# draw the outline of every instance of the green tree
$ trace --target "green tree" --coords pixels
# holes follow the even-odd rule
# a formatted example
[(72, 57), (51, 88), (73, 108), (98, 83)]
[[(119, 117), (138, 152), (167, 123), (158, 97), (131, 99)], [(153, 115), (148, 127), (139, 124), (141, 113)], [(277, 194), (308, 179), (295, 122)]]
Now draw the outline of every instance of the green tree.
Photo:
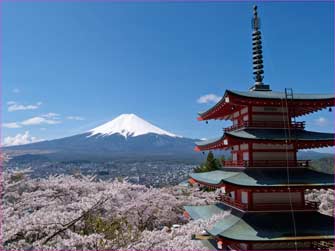
[(220, 161), (214, 157), (214, 155), (212, 151), (210, 151), (207, 156), (206, 161), (202, 164), (194, 169), (194, 172), (206, 172), (211, 171), (218, 170), (221, 165), (220, 166)]
[(207, 156), (207, 159), (205, 164), (208, 170), (217, 170), (218, 168), (218, 164), (216, 159), (215, 158), (213, 153), (211, 152), (213, 151), (210, 151)]
[(223, 156), (225, 155), (221, 156), (220, 161), (220, 166), (224, 167), (222, 166), (224, 166), (225, 156)]

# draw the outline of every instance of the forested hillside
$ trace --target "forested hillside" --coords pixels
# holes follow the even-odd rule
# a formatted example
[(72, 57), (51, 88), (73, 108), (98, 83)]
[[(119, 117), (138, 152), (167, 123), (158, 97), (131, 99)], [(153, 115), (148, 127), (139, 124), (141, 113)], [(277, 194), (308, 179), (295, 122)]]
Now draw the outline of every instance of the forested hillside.
[(334, 173), (334, 158), (332, 157), (325, 157), (327, 158), (322, 158), (314, 160), (311, 161), (311, 168), (320, 172), (322, 172), (332, 174)]

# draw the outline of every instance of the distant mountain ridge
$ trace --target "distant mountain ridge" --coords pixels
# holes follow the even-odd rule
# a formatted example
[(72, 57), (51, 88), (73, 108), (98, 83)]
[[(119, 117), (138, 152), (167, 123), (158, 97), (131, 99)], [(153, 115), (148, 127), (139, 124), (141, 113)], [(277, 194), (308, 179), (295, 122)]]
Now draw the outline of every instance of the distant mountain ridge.
[[(10, 152), (17, 160), (28, 161), (35, 159), (39, 161), (51, 161), (55, 160), (60, 161), (75, 161), (79, 160), (86, 161), (103, 161), (119, 159), (148, 160), (156, 159), (165, 160), (186, 160), (198, 163), (205, 158), (202, 154), (194, 151), (195, 142), (199, 139), (192, 139), (179, 136), (164, 130), (154, 125), (134, 114), (122, 114), (114, 119), (84, 133), (68, 137), (57, 139), (38, 142), (30, 144), (7, 147), (3, 148), (4, 152)], [(304, 159), (313, 160), (332, 156), (332, 154), (321, 153), (313, 151), (298, 151), (298, 159)], [(214, 151), (215, 156), (219, 158), (223, 155), (227, 157), (230, 153), (227, 151)]]
[(297, 155), (298, 159), (309, 160), (315, 160), (323, 158), (333, 158), (333, 154), (331, 153), (324, 153), (313, 151), (299, 151)]
[[(42, 155), (51, 160), (106, 160), (120, 158), (132, 158), (143, 159), (147, 158), (178, 159), (184, 159), (201, 158), (200, 154), (193, 151), (194, 146), (196, 139), (185, 138), (166, 131), (148, 122), (134, 114), (122, 114), (114, 119), (85, 133), (59, 139), (43, 141), (25, 145), (21, 145), (3, 148), (6, 150), (15, 151), (22, 151), (31, 155), (30, 150), (35, 154)], [(39, 154), (38, 151), (43, 151), (43, 154)]]

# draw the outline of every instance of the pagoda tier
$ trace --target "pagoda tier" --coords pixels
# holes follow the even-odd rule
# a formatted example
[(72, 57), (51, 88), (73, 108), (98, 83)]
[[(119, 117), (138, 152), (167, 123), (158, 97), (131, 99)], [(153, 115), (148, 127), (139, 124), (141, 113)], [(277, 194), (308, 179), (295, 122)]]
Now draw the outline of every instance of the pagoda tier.
[(293, 117), (305, 115), (329, 107), (333, 107), (335, 104), (335, 98), (334, 94), (294, 94), (293, 97), (287, 98), (284, 92), (260, 91), (246, 91), (248, 92), (227, 90), (226, 91), (222, 99), (214, 106), (205, 112), (199, 113), (198, 120), (208, 120), (212, 119), (233, 120), (233, 115), (239, 112), (253, 114), (259, 117), (259, 115), (274, 115), (276, 114), (281, 115), (285, 112), (285, 116)]
[[(278, 250), (282, 249), (287, 250), (293, 249), (314, 250), (320, 250), (320, 246), (314, 246), (321, 241), (332, 243), (334, 237), (333, 218), (316, 212), (272, 212), (256, 213), (248, 212), (244, 213), (237, 210), (232, 209), (228, 215), (218, 222), (210, 229), (206, 230), (210, 236), (207, 241), (207, 246), (210, 250), (217, 249), (217, 243), (221, 242), (224, 250)], [(218, 204), (209, 206), (191, 206), (185, 207), (188, 216), (193, 219), (207, 219), (216, 214), (224, 212), (229, 209), (223, 205)], [(291, 223), (294, 218), (295, 224)]]
[(223, 170), (201, 173), (196, 173), (190, 174), (190, 178), (189, 182), (212, 190), (220, 189), (221, 193), (216, 198), (223, 203), (233, 208), (243, 211), (285, 211), (293, 209), (306, 211), (311, 210), (318, 210), (318, 204), (314, 202), (305, 201), (304, 194), (307, 189), (326, 189), (334, 187), (334, 175), (325, 174), (304, 168), (297, 168), (293, 169), (279, 168), (270, 169), (266, 168), (249, 168), (242, 170), (224, 168)]
[[(197, 142), (195, 149), (197, 151), (201, 151), (219, 149), (226, 149), (235, 145), (238, 145), (252, 143), (256, 145), (263, 144), (287, 145), (290, 142), (294, 144), (297, 149), (304, 149), (326, 147), (330, 146), (334, 146), (334, 133), (327, 133), (317, 132), (302, 130), (291, 130), (289, 138), (287, 129), (254, 129), (248, 128), (231, 131), (226, 131), (222, 137), (216, 139)], [(281, 149), (275, 149), (278, 150), (286, 151), (286, 147)], [(257, 151), (257, 147), (253, 150)]]
[(248, 167), (294, 167), (309, 166), (309, 160), (297, 160), (297, 153), (299, 149), (307, 149), (334, 146), (334, 134), (308, 131), (300, 129), (291, 130), (283, 129), (257, 129), (245, 128), (231, 131), (226, 131), (223, 136), (217, 139), (198, 142), (195, 148), (196, 151), (200, 151), (224, 149), (230, 149), (232, 154), (232, 160), (227, 160), (223, 162), (223, 166)]

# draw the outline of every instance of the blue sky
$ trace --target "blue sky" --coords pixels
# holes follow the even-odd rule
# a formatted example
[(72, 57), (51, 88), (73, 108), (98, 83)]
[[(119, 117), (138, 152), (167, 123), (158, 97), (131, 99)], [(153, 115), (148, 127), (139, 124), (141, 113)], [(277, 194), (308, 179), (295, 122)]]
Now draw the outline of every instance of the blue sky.
[[(164, 129), (183, 136), (195, 138), (207, 138), (219, 136), (227, 122), (211, 122), (207, 125), (196, 120), (197, 112), (208, 109), (213, 103), (198, 104), (197, 100), (203, 95), (212, 94), (222, 96), (225, 89), (246, 90), (252, 85), (251, 30), (252, 2), (228, 3), (171, 3), (56, 2), (38, 2), (2, 2), (2, 109), (3, 137), (10, 137), (27, 132), (36, 139), (52, 139), (84, 132), (123, 113), (133, 113)], [(278, 2), (258, 3), (262, 25), (265, 73), (264, 82), (271, 85), (272, 90), (283, 91), (285, 87), (293, 87), (295, 92), (314, 93), (334, 93), (334, 21), (333, 2)], [(308, 121), (307, 129), (319, 131), (333, 131), (333, 112), (323, 111), (297, 119)]]

